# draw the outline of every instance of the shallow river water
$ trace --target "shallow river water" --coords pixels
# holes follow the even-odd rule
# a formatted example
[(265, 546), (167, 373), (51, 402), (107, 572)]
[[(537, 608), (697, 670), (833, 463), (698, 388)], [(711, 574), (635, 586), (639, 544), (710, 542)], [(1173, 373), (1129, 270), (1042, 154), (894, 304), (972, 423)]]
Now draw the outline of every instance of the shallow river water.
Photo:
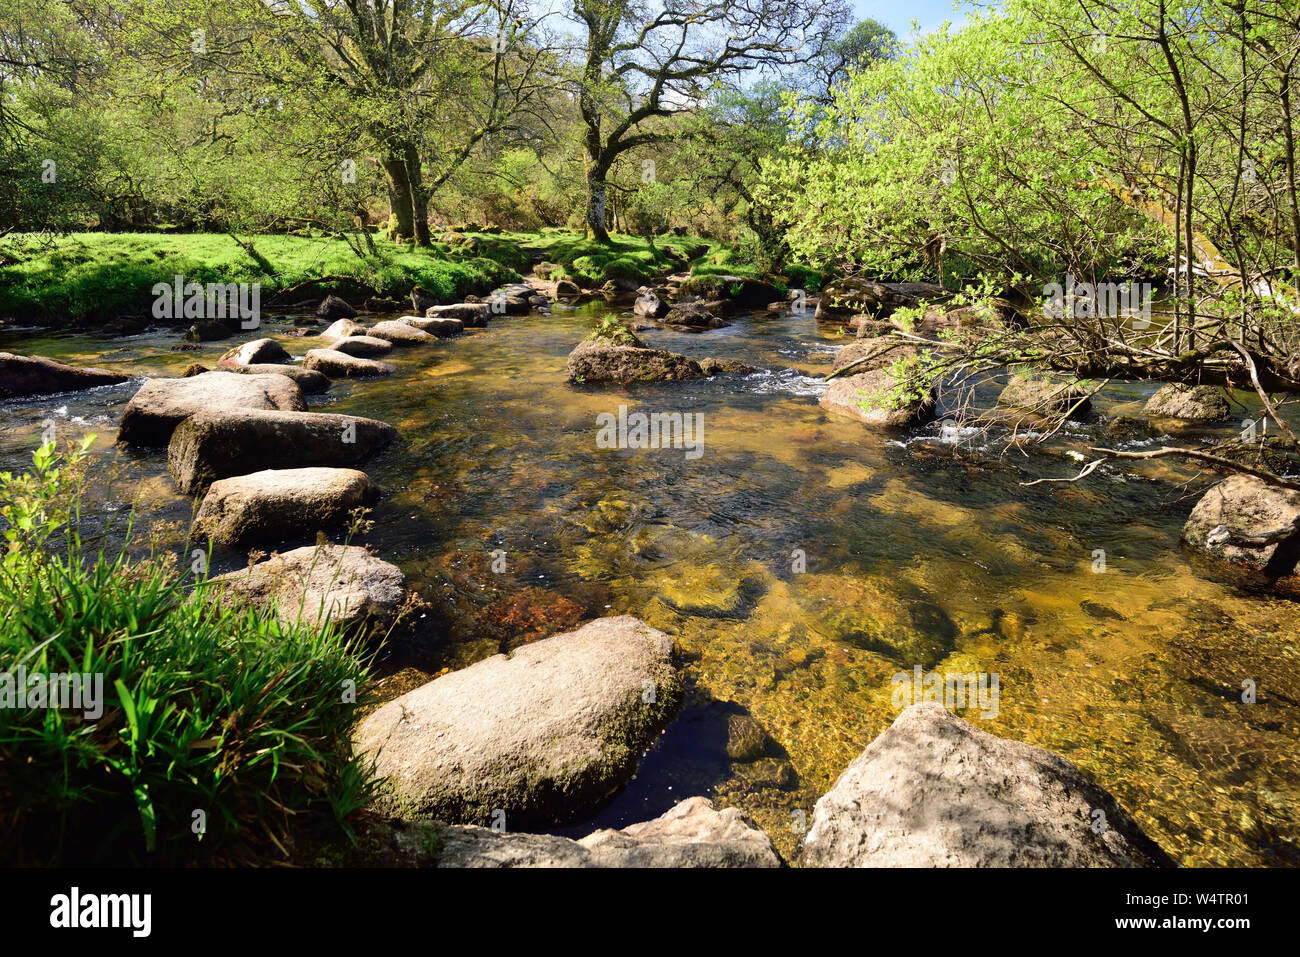
[[(791, 859), (814, 801), (897, 713), (890, 678), (911, 670), (998, 675), (997, 715), (964, 711), (977, 726), (1060, 753), (1095, 776), (1175, 859), (1186, 865), (1300, 865), (1300, 605), (1212, 581), (1177, 541), (1197, 487), (1168, 460), (1125, 473), (1116, 467), (1075, 484), (1023, 487), (1023, 481), (1078, 471), (1064, 451), (1101, 443), (1099, 427), (1071, 427), (1043, 451), (1006, 450), (1004, 436), (964, 429), (955, 444), (942, 442), (936, 425), (914, 433), (881, 433), (825, 413), (816, 402), (834, 352), (849, 340), (808, 317), (755, 314), (705, 334), (644, 332), (648, 344), (694, 355), (736, 358), (777, 372), (623, 389), (568, 385), (564, 358), (605, 307), (594, 305), (548, 317), (499, 318), (485, 330), (390, 355), (399, 372), (390, 378), (338, 383), (311, 408), (375, 417), (399, 427), (403, 441), (365, 468), (386, 491), (363, 542), (397, 565), (433, 607), (416, 640), (393, 650), (382, 663), (380, 690), (391, 696), (435, 675), (599, 615), (631, 613), (674, 636), (686, 660), (689, 690), (684, 710), (643, 760), (633, 785), (570, 834), (647, 819), (694, 793), (746, 809)], [(47, 420), (67, 439), (94, 431), (98, 508), (120, 517), (131, 505), (164, 546), (181, 550), (193, 506), (170, 483), (163, 453), (115, 449), (116, 421), (141, 379), (117, 387), (1, 404), (0, 469), (23, 469)], [(0, 348), (137, 374), (176, 375), (192, 361), (211, 366), (230, 341), (178, 352), (179, 334), (158, 332), (124, 339), (7, 333)], [(703, 413), (703, 452), (597, 448), (598, 415), (627, 411)], [(727, 757), (728, 721), (750, 714), (772, 738), (762, 759), (742, 762)], [(1137, 413), (1150, 386), (1113, 389), (1103, 413)], [(244, 555), (219, 554), (216, 571), (244, 564)], [(284, 338), (299, 356), (319, 340)], [(291, 322), (271, 318), (265, 334), (285, 334)], [(1240, 701), (1247, 680), (1259, 689), (1256, 704)]]

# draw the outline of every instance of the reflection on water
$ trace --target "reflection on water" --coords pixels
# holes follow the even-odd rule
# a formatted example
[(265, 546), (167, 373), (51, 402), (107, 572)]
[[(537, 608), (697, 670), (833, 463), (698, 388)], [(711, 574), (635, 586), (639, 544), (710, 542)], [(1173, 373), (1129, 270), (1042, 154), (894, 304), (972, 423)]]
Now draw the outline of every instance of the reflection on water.
[[(390, 652), (386, 693), (597, 615), (632, 613), (677, 637), (693, 692), (683, 713), (644, 759), (635, 783), (574, 833), (643, 819), (696, 792), (745, 809), (766, 828), (787, 858), (796, 852), (798, 818), (893, 717), (890, 676), (913, 668), (1001, 675), (997, 718), (966, 716), (988, 730), (1049, 748), (1082, 766), (1115, 795), (1177, 860), (1186, 865), (1300, 864), (1299, 606), (1202, 579), (1176, 543), (1196, 487), (1183, 487), (1192, 474), (1165, 460), (1126, 478), (1114, 469), (1077, 484), (1022, 487), (1032, 477), (1072, 475), (1078, 464), (1061, 452), (1098, 443), (1097, 427), (1073, 426), (1046, 452), (1005, 451), (996, 438), (965, 429), (956, 448), (939, 442), (936, 426), (915, 435), (874, 433), (823, 413), (815, 400), (839, 340), (809, 318), (752, 316), (710, 333), (645, 332), (651, 345), (772, 368), (753, 376), (620, 389), (569, 386), (564, 359), (601, 306), (549, 317), (501, 318), (488, 329), (389, 357), (400, 369), (391, 379), (338, 383), (310, 406), (383, 419), (399, 427), (405, 440), (367, 469), (387, 491), (366, 544), (401, 567), (434, 607), (417, 641)], [(180, 549), (193, 504), (174, 492), (161, 454), (113, 450), (114, 423), (138, 382), (88, 393), (5, 403), (0, 468), (22, 468), (45, 420), (54, 419), (65, 437), (98, 431), (97, 450), (114, 485), (96, 492), (106, 513), (130, 501)], [(82, 337), (26, 339), (0, 346), (142, 374), (176, 374), (193, 361), (210, 365), (229, 342), (176, 353), (172, 334), (109, 340)], [(704, 456), (690, 461), (681, 450), (598, 450), (596, 418), (622, 404), (630, 411), (704, 413)], [(1136, 413), (1149, 387), (1120, 388), (1102, 411)], [(1240, 703), (1243, 680), (1258, 686), (1259, 703)], [(285, 341), (295, 355), (319, 344), (305, 337)], [(218, 555), (218, 569), (243, 564), (242, 555)], [(505, 552), (505, 572), (494, 573), (490, 552)], [(760, 743), (746, 742), (744, 728), (760, 727)], [(1105, 552), (1105, 573), (1094, 572), (1098, 548)]]

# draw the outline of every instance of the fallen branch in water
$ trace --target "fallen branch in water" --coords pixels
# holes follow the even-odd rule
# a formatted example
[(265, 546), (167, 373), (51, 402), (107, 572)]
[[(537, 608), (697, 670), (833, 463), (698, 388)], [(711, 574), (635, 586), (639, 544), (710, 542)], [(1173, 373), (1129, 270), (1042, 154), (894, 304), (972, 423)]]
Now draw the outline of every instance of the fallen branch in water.
[(1100, 465), (1113, 460), (1145, 460), (1173, 456), (1180, 456), (1217, 465), (1235, 472), (1252, 475), (1271, 485), (1300, 492), (1300, 481), (1285, 478), (1265, 469), (1243, 464), (1221, 456), (1198, 449), (1165, 446), (1160, 448), (1143, 452), (1130, 452), (1094, 447), (1090, 451), (1101, 454), (1099, 458), (1086, 464), (1077, 475), (1071, 478), (1043, 478), (1018, 484), (1025, 487), (1046, 483), (1072, 483), (1091, 475)]

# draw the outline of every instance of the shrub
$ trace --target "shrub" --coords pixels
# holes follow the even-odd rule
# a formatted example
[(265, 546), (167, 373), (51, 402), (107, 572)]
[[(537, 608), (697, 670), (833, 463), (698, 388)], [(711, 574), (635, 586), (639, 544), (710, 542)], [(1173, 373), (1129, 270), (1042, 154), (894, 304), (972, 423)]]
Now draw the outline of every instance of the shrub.
[(37, 451), (31, 475), (0, 474), (0, 516), (5, 522), (0, 600), (7, 612), (0, 626), (0, 674), (13, 694), (20, 666), (28, 675), (85, 674), (103, 694), (78, 708), (16, 707), (16, 696), (0, 701), (0, 859), (29, 864), (103, 864), (249, 861), (292, 854), (290, 829), (347, 836), (349, 816), (368, 800), (373, 784), (367, 767), (351, 752), (352, 705), (345, 702), (345, 683), (363, 684), (369, 661), (331, 627), (287, 626), (247, 608), (223, 609), (189, 589), (170, 563), (155, 556), (134, 560), (101, 547), (93, 553), (81, 542), (78, 471), (88, 443), (62, 456), (49, 444)]

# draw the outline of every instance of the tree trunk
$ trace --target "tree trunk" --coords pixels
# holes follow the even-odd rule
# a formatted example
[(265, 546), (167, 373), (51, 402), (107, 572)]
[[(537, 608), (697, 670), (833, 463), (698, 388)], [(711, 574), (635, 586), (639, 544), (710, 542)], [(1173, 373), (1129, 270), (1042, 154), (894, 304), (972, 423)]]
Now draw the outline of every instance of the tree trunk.
[(610, 241), (607, 225), (607, 176), (614, 157), (602, 140), (600, 116), (585, 87), (580, 105), (585, 126), (584, 141), (586, 156), (585, 182), (586, 188), (586, 223), (594, 239), (607, 245)]
[(428, 211), (429, 199), (428, 191), (424, 185), (419, 155), (414, 145), (407, 142), (403, 149), (405, 165), (410, 186), (410, 191), (415, 241), (421, 246), (431, 246), (431, 239)]
[(598, 177), (593, 169), (588, 171), (587, 182), (587, 199), (586, 222), (596, 240), (602, 243), (610, 243), (610, 237), (606, 225), (607, 199), (607, 188), (602, 171)]
[(385, 171), (391, 212), (395, 220), (395, 229), (392, 237), (395, 242), (407, 241), (415, 236), (411, 186), (404, 157), (389, 154), (380, 161)]
[(1290, 70), (1282, 75), (1280, 92), (1282, 105), (1283, 128), (1285, 147), (1285, 161), (1287, 181), (1287, 189), (1290, 205), (1292, 231), (1291, 242), (1293, 249), (1293, 258), (1296, 275), (1292, 281), (1300, 281), (1300, 202), (1297, 198), (1296, 148), (1293, 129), (1290, 89)]

